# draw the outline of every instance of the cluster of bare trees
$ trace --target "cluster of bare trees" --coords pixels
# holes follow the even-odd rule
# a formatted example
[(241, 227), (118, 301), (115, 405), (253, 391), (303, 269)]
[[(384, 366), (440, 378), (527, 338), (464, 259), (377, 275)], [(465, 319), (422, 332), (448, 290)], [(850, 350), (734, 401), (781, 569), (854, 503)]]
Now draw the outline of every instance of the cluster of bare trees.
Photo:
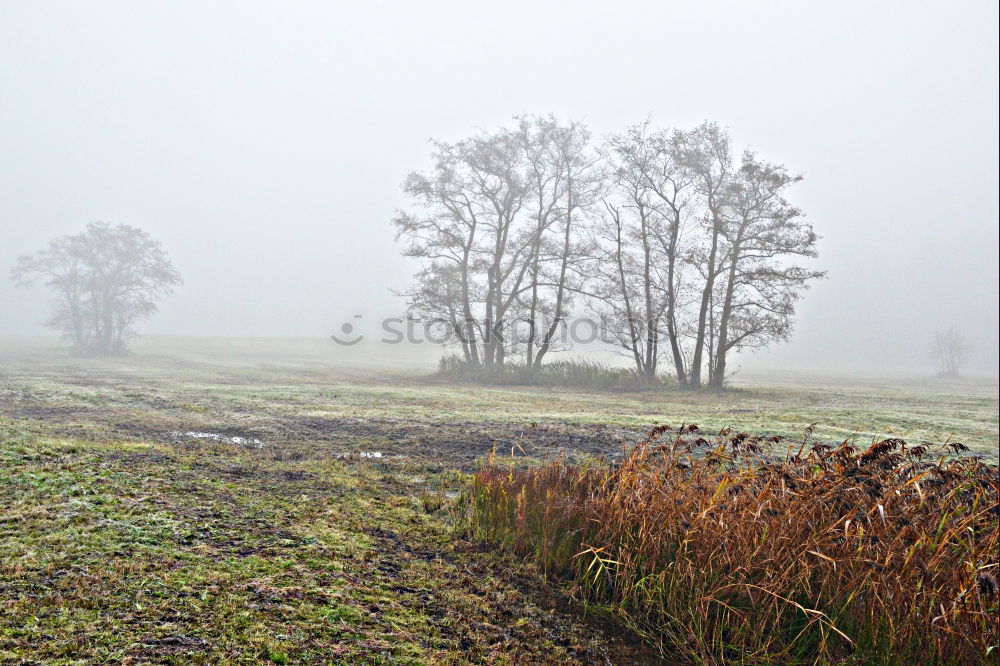
[(88, 225), (83, 232), (53, 239), (48, 247), (33, 255), (19, 257), (10, 274), (16, 283), (24, 285), (40, 280), (56, 294), (53, 310), (48, 325), (60, 330), (78, 353), (104, 355), (123, 352), (127, 339), (135, 334), (134, 325), (156, 311), (158, 299), (182, 281), (159, 243), (142, 230), (128, 225), (95, 222)]
[(629, 128), (596, 145), (585, 125), (548, 116), (519, 116), (509, 126), (452, 143), (433, 142), (432, 169), (409, 174), (403, 187), (413, 204), (392, 220), (409, 256), (424, 260), (408, 295), (411, 311), (450, 329), (468, 364), (501, 366), (513, 356), (534, 367), (565, 340), (559, 333), (573, 310), (595, 314), (603, 335), (634, 362), (637, 373), (652, 378), (668, 366), (682, 387), (721, 386), (725, 380), (727, 356), (733, 351), (788, 338), (796, 303), (809, 281), (823, 274), (795, 264), (796, 258), (815, 257), (817, 237), (799, 209), (788, 202), (785, 193), (801, 178), (751, 152), (735, 155), (729, 134), (712, 122), (687, 130), (658, 128), (647, 122)]

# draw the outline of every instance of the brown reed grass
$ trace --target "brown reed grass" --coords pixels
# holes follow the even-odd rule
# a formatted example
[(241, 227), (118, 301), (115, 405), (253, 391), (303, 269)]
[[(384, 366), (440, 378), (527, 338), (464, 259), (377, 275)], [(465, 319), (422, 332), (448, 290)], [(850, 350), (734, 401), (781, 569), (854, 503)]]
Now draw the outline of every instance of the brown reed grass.
[(611, 613), (679, 660), (695, 663), (995, 663), (1000, 632), (998, 576), (998, 468), (971, 457), (930, 457), (929, 446), (910, 446), (896, 438), (883, 439), (862, 450), (846, 441), (836, 447), (813, 441), (812, 430), (792, 444), (727, 431), (705, 438), (694, 425), (672, 430), (661, 425), (614, 464), (571, 465), (561, 461), (523, 470), (491, 460), (475, 475), (468, 522), (473, 536), (524, 555), (549, 575), (573, 581), (573, 592)]

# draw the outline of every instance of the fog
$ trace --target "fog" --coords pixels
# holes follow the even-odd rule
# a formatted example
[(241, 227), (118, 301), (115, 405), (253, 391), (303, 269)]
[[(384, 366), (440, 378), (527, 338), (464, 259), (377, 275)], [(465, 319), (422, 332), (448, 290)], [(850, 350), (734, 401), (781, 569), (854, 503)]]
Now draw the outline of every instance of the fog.
[(49, 298), (41, 287), (16, 289), (6, 276), (15, 258), (97, 219), (139, 226), (161, 241), (185, 281), (141, 330), (156, 335), (323, 337), (359, 313), (369, 320), (400, 314), (406, 306), (394, 292), (410, 284), (415, 264), (401, 257), (389, 220), (405, 200), (399, 186), (408, 171), (428, 166), (430, 137), (451, 140), (507, 122), (516, 113), (550, 113), (587, 122), (597, 138), (650, 116), (659, 125), (689, 127), (709, 118), (729, 128), (737, 142), (806, 175), (792, 195), (822, 237), (815, 267), (829, 273), (804, 296), (791, 341), (743, 358), (744, 366), (932, 372), (927, 346), (934, 329), (956, 325), (969, 341), (976, 373), (996, 375), (998, 359), (998, 73), (997, 6), (989, 2), (895, 3), (489, 3), (269, 3), (247, 2), (6, 2), (0, 13), (0, 337), (52, 334), (42, 326)]

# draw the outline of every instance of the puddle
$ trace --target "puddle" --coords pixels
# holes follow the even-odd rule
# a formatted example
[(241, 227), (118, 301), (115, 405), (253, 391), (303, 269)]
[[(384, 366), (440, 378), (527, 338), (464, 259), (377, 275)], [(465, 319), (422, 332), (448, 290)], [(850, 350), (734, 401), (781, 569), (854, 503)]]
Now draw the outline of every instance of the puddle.
[[(360, 452), (348, 452), (336, 454), (336, 458), (341, 459), (359, 458), (366, 459), (379, 459), (388, 458), (389, 456), (380, 451), (362, 451)], [(393, 456), (400, 459), (403, 456)]]
[(262, 441), (256, 438), (251, 438), (239, 436), (228, 436), (217, 433), (210, 432), (188, 431), (183, 432), (177, 431), (170, 433), (173, 438), (189, 438), (200, 439), (237, 444), (252, 444), (259, 447), (262, 446)]

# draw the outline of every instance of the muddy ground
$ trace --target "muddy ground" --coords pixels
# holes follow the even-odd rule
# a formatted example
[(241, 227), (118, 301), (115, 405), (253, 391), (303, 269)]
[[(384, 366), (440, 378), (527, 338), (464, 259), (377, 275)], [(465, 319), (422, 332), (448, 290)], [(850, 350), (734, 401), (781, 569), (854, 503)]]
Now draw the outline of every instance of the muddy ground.
[(574, 597), (572, 590), (484, 544), (468, 541), (463, 532), (461, 498), (468, 476), (492, 450), (517, 456), (519, 465), (550, 458), (614, 454), (634, 433), (615, 427), (333, 416), (320, 413), (331, 398), (323, 388), (282, 397), (260, 382), (198, 384), (198, 379), (46, 372), (36, 377), (23, 368), (0, 385), (0, 451), (3, 455), (0, 532), (0, 598), (6, 609), (0, 625), (0, 663), (582, 663), (657, 663), (663, 658)]

